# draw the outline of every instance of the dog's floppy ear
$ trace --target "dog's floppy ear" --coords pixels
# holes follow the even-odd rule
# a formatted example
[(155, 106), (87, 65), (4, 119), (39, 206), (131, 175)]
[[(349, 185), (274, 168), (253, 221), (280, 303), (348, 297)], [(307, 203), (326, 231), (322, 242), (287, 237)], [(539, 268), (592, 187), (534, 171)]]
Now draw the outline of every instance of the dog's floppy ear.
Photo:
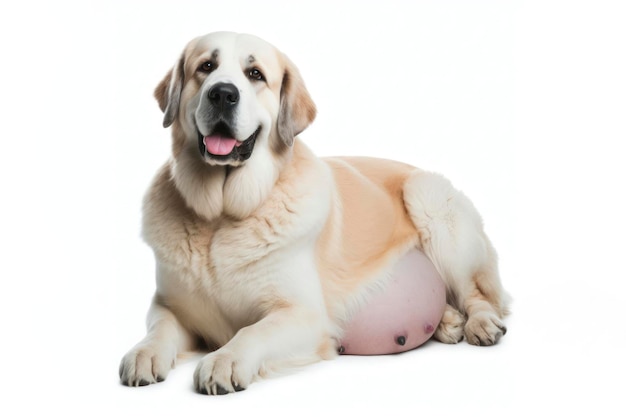
[(316, 108), (306, 88), (303, 80), (298, 70), (295, 66), (287, 57), (283, 55), (284, 62), (286, 63), (280, 93), (280, 108), (277, 120), (277, 127), (278, 135), (287, 146), (292, 146), (295, 137), (305, 129), (314, 119), (316, 115)]
[(184, 55), (182, 55), (178, 62), (166, 75), (163, 80), (159, 83), (154, 92), (154, 95), (158, 102), (160, 108), (164, 113), (163, 127), (168, 127), (171, 125), (178, 115), (182, 88), (184, 77)]

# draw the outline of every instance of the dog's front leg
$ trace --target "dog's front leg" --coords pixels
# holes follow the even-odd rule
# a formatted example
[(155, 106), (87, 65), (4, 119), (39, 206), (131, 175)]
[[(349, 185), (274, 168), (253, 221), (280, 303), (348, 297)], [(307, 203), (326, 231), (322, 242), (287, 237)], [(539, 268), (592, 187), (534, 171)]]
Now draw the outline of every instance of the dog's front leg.
[(145, 337), (124, 356), (120, 364), (119, 373), (122, 384), (130, 386), (141, 386), (163, 381), (167, 376), (170, 370), (174, 367), (177, 353), (193, 349), (194, 338), (179, 322), (173, 313), (169, 309), (158, 302), (158, 297), (155, 295), (148, 313), (147, 324), (148, 331)]
[(211, 395), (220, 395), (243, 390), (261, 373), (268, 362), (292, 361), (298, 364), (311, 363), (332, 355), (333, 345), (327, 328), (325, 315), (302, 307), (283, 307), (273, 311), (256, 323), (240, 330), (228, 343), (218, 350), (205, 356), (198, 365), (194, 374), (194, 386), (198, 392)]

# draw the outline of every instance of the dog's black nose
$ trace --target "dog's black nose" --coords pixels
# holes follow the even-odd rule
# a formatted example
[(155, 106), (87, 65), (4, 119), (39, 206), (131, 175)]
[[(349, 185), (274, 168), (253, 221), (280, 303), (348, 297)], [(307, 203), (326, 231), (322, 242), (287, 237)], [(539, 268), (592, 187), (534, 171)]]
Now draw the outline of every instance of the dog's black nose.
[(214, 105), (219, 107), (222, 109), (228, 109), (232, 107), (238, 103), (239, 99), (239, 93), (238, 89), (235, 85), (228, 83), (217, 83), (209, 89), (208, 94), (209, 101)]

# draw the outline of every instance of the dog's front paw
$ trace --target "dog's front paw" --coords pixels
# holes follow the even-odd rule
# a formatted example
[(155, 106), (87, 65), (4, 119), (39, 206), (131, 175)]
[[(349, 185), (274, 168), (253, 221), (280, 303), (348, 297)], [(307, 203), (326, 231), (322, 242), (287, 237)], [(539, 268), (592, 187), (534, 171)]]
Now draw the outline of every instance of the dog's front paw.
[(194, 386), (197, 392), (209, 395), (221, 395), (244, 390), (253, 381), (254, 377), (258, 374), (258, 370), (237, 356), (231, 351), (225, 349), (221, 349), (205, 356), (197, 366), (194, 375)]
[(500, 319), (495, 314), (483, 312), (472, 315), (468, 318), (465, 327), (465, 333), (468, 343), (481, 346), (490, 346), (496, 344), (501, 337), (506, 334), (507, 329)]
[(160, 346), (144, 345), (140, 344), (129, 351), (122, 359), (119, 369), (119, 375), (122, 384), (129, 386), (143, 386), (164, 381), (171, 369), (175, 366), (176, 352), (175, 348), (166, 346)]

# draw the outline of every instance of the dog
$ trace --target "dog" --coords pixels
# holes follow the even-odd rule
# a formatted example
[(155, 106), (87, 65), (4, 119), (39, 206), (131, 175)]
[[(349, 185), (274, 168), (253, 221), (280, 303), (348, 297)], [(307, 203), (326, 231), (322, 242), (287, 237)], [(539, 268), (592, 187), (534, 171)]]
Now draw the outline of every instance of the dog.
[(481, 218), (471, 201), (442, 176), (398, 162), (365, 157), (319, 158), (296, 137), (316, 118), (316, 108), (294, 63), (272, 45), (252, 35), (220, 32), (193, 39), (154, 92), (164, 116), (163, 125), (172, 130), (172, 157), (157, 174), (144, 199), (142, 234), (155, 253), (157, 288), (147, 318), (147, 335), (123, 357), (119, 371), (123, 385), (140, 386), (163, 381), (175, 364), (178, 354), (204, 346), (212, 351), (200, 361), (194, 373), (194, 389), (203, 394), (225, 394), (245, 389), (255, 380), (277, 370), (336, 357), (346, 325), (354, 314), (367, 306), (369, 294), (384, 286), (394, 265), (415, 248), (428, 257), (445, 283), (446, 306), (433, 337), (444, 343), (457, 343), (464, 338), (473, 345), (493, 345), (504, 335), (508, 298), (500, 282), (496, 253), (484, 231)]

